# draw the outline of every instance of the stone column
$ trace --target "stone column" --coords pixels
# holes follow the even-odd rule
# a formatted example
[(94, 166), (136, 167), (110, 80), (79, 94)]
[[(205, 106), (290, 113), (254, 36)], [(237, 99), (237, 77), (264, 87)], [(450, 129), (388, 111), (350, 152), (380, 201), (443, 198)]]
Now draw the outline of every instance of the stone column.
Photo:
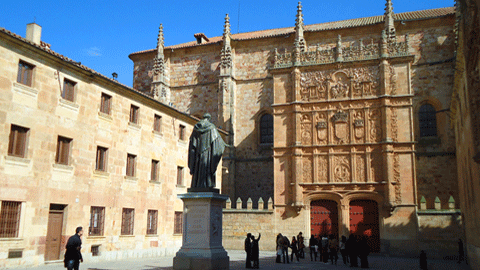
[(213, 192), (187, 192), (189, 193), (177, 195), (184, 203), (184, 215), (182, 247), (176, 254), (173, 260), (173, 269), (178, 270), (197, 270), (229, 269), (229, 257), (222, 245), (222, 208), (223, 204), (229, 197)]

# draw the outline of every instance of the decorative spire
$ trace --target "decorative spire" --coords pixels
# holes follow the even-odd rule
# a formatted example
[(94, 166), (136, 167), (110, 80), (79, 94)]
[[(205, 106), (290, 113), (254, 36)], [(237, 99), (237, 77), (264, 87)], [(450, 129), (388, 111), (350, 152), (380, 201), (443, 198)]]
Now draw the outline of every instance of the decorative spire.
[(225, 74), (229, 74), (231, 73), (232, 61), (232, 51), (230, 43), (231, 38), (230, 27), (229, 16), (230, 15), (226, 14), (225, 21), (223, 37), (223, 47), (221, 53), (221, 66), (222, 68), (221, 73), (225, 75)]
[(230, 15), (226, 14), (225, 21), (223, 37), (225, 38), (231, 34), (230, 27), (229, 16)]
[(164, 37), (163, 28), (163, 24), (160, 24), (158, 37), (157, 40), (157, 52), (163, 54), (164, 44)]
[(392, 1), (391, 0), (387, 0), (386, 3), (384, 18), (385, 24), (385, 29), (388, 41), (394, 40), (395, 38), (394, 16)]
[(302, 7), (301, 2), (298, 2), (296, 19), (295, 30), (296, 33), (295, 44), (294, 44), (298, 52), (303, 51), (304, 51), (306, 46), (304, 36), (304, 27), (303, 18)]

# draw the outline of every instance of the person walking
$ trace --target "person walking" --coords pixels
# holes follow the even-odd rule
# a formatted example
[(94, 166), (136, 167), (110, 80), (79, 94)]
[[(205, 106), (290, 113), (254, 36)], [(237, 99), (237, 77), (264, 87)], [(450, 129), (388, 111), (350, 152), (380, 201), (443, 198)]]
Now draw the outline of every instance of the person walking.
[(339, 246), (340, 251), (344, 265), (347, 265), (345, 264), (349, 263), (348, 256), (346, 249), (346, 244), (347, 240), (346, 236), (343, 235), (341, 238), (341, 240)]
[(294, 255), (296, 256), (297, 262), (299, 262), (298, 247), (298, 242), (294, 235), (292, 238), (291, 245), (292, 250), (291, 255), (291, 262), (295, 261), (294, 260)]
[(337, 265), (338, 257), (338, 249), (339, 247), (337, 238), (332, 234), (330, 237), (328, 244), (329, 246), (329, 251), (331, 263)]
[(251, 237), (251, 233), (248, 233), (246, 238), (245, 241), (244, 247), (246, 254), (246, 268), (252, 268), (251, 262), (252, 258), (252, 250)]
[(428, 270), (427, 262), (427, 258), (426, 253), (424, 250), (421, 250), (420, 257), (420, 269), (423, 270)]
[(255, 269), (259, 269), (259, 241), (261, 237), (261, 236), (260, 232), (259, 235), (257, 239), (252, 235), (251, 236), (251, 259), (253, 262), (253, 268)]
[(315, 262), (317, 259), (318, 243), (315, 235), (312, 235), (309, 241), (310, 257), (312, 262), (313, 260), (313, 254), (314, 256)]
[(77, 227), (75, 231), (75, 234), (68, 239), (66, 246), (66, 251), (64, 257), (64, 266), (69, 270), (79, 270), (80, 261), (81, 262), (83, 262), (83, 258), (81, 252), (81, 246), (82, 244), (81, 237), (83, 234), (83, 228), (81, 227)]
[(323, 263), (327, 263), (328, 261), (328, 239), (327, 235), (324, 234), (321, 238), (321, 260)]
[(304, 238), (302, 234), (302, 232), (299, 232), (298, 236), (297, 234), (298, 248), (298, 253), (300, 258), (305, 258), (305, 254), (304, 250), (305, 246), (304, 242)]

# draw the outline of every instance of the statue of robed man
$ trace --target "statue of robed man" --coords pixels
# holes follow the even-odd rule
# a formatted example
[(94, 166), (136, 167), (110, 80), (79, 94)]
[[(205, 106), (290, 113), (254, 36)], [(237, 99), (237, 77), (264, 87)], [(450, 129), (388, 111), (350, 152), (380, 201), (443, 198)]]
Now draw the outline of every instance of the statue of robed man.
[(188, 191), (205, 191), (214, 190), (216, 184), (215, 173), (225, 148), (228, 145), (224, 142), (214, 124), (210, 123), (211, 115), (207, 113), (204, 115), (202, 120), (195, 124), (193, 131), (190, 137), (188, 156), (188, 166), (192, 176), (191, 189)]

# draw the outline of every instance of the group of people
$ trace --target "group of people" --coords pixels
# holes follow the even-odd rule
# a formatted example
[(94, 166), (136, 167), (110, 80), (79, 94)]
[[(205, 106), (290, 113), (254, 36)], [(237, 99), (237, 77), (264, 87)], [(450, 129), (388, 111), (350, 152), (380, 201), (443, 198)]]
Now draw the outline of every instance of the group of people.
[[(310, 238), (309, 245), (310, 255), (311, 261), (317, 261), (317, 257), (321, 262), (326, 263), (330, 260), (332, 264), (337, 264), (338, 258), (338, 251), (341, 254), (344, 265), (350, 264), (351, 267), (359, 267), (358, 259), (360, 259), (360, 266), (363, 268), (368, 268), (368, 256), (370, 252), (368, 241), (366, 236), (359, 236), (351, 234), (348, 239), (344, 236), (342, 236), (340, 242), (335, 235), (314, 235)], [(293, 236), (290, 241), (288, 237), (278, 234), (276, 240), (277, 253), (276, 260), (277, 263), (289, 263), (294, 261), (294, 255), (297, 261), (301, 258), (305, 258), (305, 249), (304, 238), (301, 231), (297, 236)], [(289, 257), (289, 249), (292, 249)]]
[(247, 255), (246, 262), (246, 268), (251, 268), (258, 269), (259, 267), (259, 241), (261, 237), (261, 236), (260, 232), (259, 235), (257, 239), (250, 233), (248, 233), (246, 238), (245, 241), (245, 250)]
[[(280, 232), (277, 236), (276, 241), (277, 253), (276, 262), (280, 264), (283, 260), (283, 263), (289, 263), (294, 260), (294, 255), (298, 262), (300, 258), (305, 258), (304, 247), (305, 249), (304, 238), (301, 231), (296, 237), (294, 235), (290, 241), (287, 236), (283, 236)], [(289, 258), (288, 250), (289, 248), (292, 250)]]

